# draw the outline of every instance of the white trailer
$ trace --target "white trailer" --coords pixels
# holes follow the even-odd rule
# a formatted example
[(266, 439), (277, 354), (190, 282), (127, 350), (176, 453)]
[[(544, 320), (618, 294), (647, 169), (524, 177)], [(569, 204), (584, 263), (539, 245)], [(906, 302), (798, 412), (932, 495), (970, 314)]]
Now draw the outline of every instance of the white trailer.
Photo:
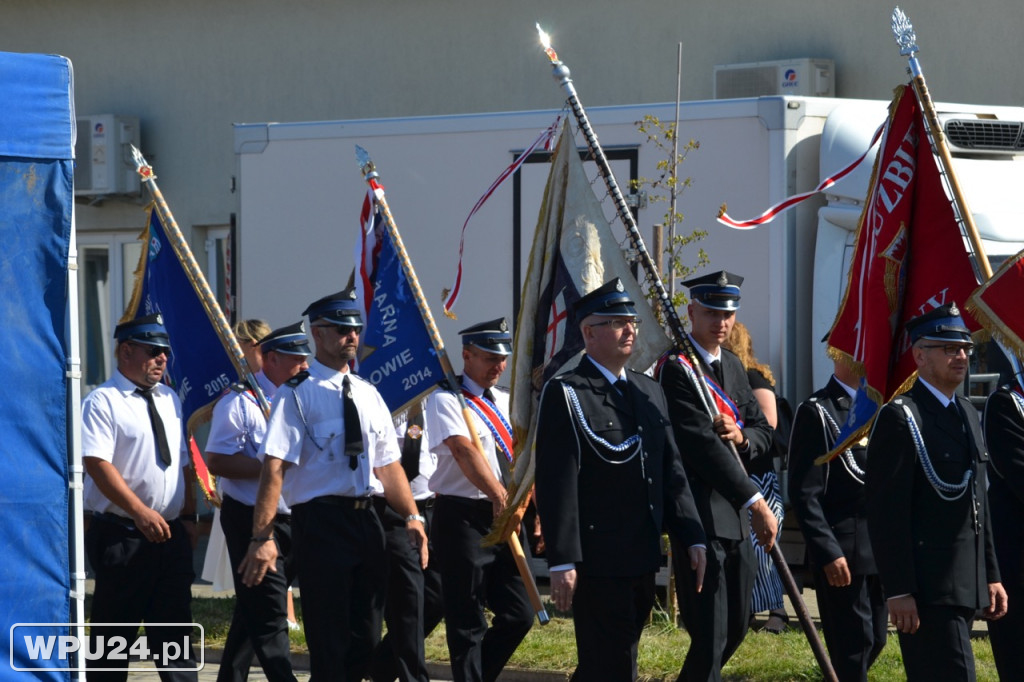
[[(461, 327), (503, 315), (513, 318), (548, 168), (546, 163), (525, 163), (518, 177), (505, 183), (473, 218), (466, 236), (464, 286), (455, 321), (441, 315), (441, 293), (454, 279), (461, 226), (475, 202), (494, 179), (560, 113), (554, 110), (450, 116), (325, 122), (238, 124), (235, 128), (238, 203), (236, 279), (239, 315), (265, 317), (275, 326), (295, 321), (308, 301), (344, 287), (352, 267), (359, 211), (366, 189), (355, 162), (355, 144), (367, 149), (376, 163), (395, 218), (447, 346), (455, 349)], [(758, 230), (740, 232), (721, 226), (715, 220), (720, 205), (727, 202), (730, 215), (745, 219), (794, 193), (813, 189), (820, 180), (860, 155), (885, 114), (888, 102), (799, 97), (763, 97), (746, 99), (683, 102), (680, 109), (680, 137), (701, 143), (680, 167), (679, 176), (692, 178), (692, 186), (678, 198), (685, 219), (677, 231), (708, 230), (708, 237), (700, 243), (710, 256), (709, 271), (727, 269), (745, 277), (740, 318), (750, 328), (759, 358), (772, 366), (789, 400), (802, 400), (831, 372), (820, 338), (831, 324), (841, 298), (849, 247), (867, 189), (872, 157), (823, 197), (809, 201)], [(1024, 210), (1014, 193), (1024, 182), (1021, 139), (988, 151), (961, 149), (954, 154), (960, 179), (993, 257), (1004, 257), (1024, 247)], [(590, 108), (587, 112), (624, 191), (630, 178), (656, 176), (656, 164), (665, 157), (637, 131), (634, 123), (649, 114), (667, 122), (675, 117), (675, 103)], [(938, 105), (941, 112), (959, 112), (982, 127), (1021, 130), (1024, 108)], [(638, 223), (647, 239), (666, 211), (666, 203), (652, 203), (638, 211)], [(591, 162), (595, 192), (602, 198), (606, 192)], [(606, 200), (606, 214), (612, 219), (615, 208)], [(615, 224), (626, 248), (624, 229)]]

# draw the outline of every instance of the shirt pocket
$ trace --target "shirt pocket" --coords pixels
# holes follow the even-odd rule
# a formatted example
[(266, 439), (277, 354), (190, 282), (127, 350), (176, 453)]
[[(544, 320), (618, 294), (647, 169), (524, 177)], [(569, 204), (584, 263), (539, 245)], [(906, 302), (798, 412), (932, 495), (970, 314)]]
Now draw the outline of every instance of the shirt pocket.
[(344, 423), (342, 419), (338, 418), (332, 418), (310, 425), (309, 430), (312, 440), (319, 449), (324, 450), (334, 450), (339, 448), (338, 444), (344, 435)]

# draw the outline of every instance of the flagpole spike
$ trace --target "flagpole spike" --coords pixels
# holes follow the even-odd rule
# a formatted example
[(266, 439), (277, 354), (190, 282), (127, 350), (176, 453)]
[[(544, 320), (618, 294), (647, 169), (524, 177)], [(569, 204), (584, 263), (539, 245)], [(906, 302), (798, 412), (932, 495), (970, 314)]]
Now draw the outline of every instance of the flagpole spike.
[(375, 170), (375, 166), (367, 150), (359, 145), (355, 145), (355, 151), (358, 168), (365, 178), (374, 178), (379, 177)]
[(133, 144), (129, 144), (130, 147), (132, 159), (135, 164), (137, 173), (140, 175), (142, 182), (149, 182), (156, 179), (151, 166), (148, 163), (139, 149)]
[(897, 6), (894, 9), (891, 16), (891, 28), (895, 39), (900, 48), (900, 54), (903, 56), (914, 57), (919, 50), (916, 44), (916, 35), (912, 25), (906, 13)]

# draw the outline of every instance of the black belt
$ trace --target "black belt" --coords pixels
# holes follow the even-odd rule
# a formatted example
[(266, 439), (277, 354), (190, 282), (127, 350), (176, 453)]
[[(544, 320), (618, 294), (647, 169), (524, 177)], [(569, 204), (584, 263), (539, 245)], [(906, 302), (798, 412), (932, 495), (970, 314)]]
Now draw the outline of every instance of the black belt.
[(313, 498), (307, 502), (340, 507), (347, 509), (358, 510), (364, 510), (371, 509), (373, 502), (373, 498), (369, 497), (353, 497), (329, 495)]

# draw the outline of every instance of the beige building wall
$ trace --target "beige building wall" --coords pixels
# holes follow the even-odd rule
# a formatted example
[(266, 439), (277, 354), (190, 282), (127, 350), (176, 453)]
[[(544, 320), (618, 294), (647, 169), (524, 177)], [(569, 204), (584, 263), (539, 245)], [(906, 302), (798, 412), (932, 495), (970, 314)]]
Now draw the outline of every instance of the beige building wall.
[[(169, 2), (128, 2), (120, 0), (0, 0), (0, 50), (59, 53), (73, 60), (78, 114), (115, 113), (141, 117), (142, 149), (156, 169), (162, 189), (183, 229), (227, 224), (237, 204), (230, 190), (234, 167), (232, 122), (323, 120), (559, 108), (564, 100), (538, 47), (534, 24), (537, 20), (552, 34), (555, 48), (569, 66), (585, 106), (663, 101), (676, 97), (676, 44), (683, 43), (682, 98), (710, 99), (714, 64), (812, 56), (835, 60), (837, 96), (887, 100), (892, 87), (906, 79), (906, 60), (899, 55), (888, 26), (893, 0), (764, 0), (640, 0), (632, 2), (593, 0), (495, 2), (488, 0), (390, 0), (374, 3), (352, 1), (176, 0)], [(1024, 79), (1020, 63), (1020, 39), (1024, 31), (1024, 7), (1019, 0), (913, 0), (904, 5), (917, 31), (921, 62), (936, 100), (1020, 105)], [(107, 200), (93, 207), (80, 203), (77, 226), (83, 231), (141, 227), (136, 205)]]

